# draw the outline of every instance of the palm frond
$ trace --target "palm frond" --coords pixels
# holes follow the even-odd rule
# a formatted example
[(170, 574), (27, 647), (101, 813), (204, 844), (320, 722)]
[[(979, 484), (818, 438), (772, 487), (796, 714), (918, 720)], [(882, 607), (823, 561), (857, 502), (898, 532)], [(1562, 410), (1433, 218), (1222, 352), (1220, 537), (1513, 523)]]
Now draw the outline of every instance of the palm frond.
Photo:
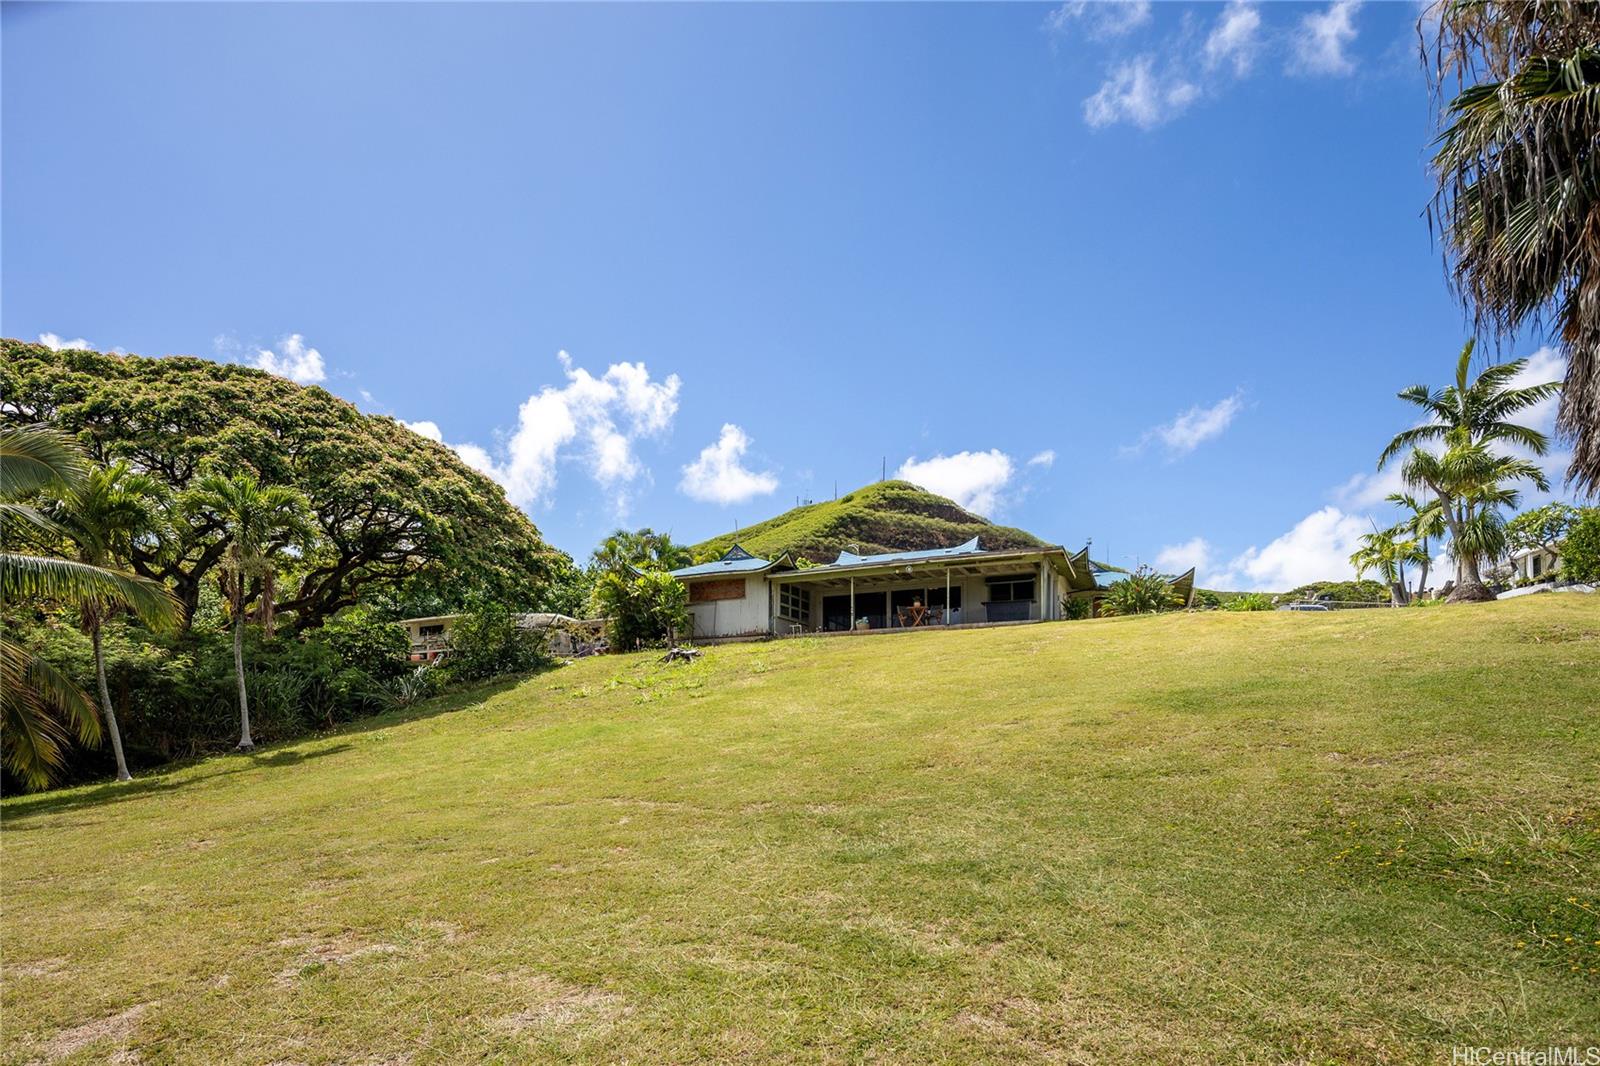
[(1377, 465), (1382, 470), (1392, 458), (1406, 449), (1413, 448), (1422, 443), (1440, 440), (1446, 435), (1448, 427), (1441, 424), (1430, 424), (1409, 429), (1396, 435), (1380, 454)]
[(64, 752), (72, 732), (85, 744), (98, 743), (102, 732), (98, 713), (87, 695), (56, 669), (16, 643), (0, 635), (0, 742), (6, 767), (31, 789), (47, 787), (64, 764)]
[(0, 498), (11, 500), (39, 491), (77, 484), (86, 474), (87, 464), (81, 452), (67, 435), (51, 427), (39, 425), (26, 426), (0, 425)]
[(128, 607), (148, 625), (159, 628), (174, 625), (179, 621), (181, 609), (179, 602), (161, 583), (133, 575), (73, 561), (5, 552), (0, 554), (0, 594), (5, 597), (54, 599), (76, 603), (90, 601), (104, 606), (119, 605)]

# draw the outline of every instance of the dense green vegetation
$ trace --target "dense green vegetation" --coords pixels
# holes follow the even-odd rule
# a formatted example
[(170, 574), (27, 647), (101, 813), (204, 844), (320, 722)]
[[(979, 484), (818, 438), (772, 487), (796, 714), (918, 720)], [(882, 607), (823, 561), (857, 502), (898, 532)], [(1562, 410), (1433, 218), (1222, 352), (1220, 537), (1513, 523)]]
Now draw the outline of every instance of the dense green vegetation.
[(1600, 507), (1586, 509), (1571, 528), (1564, 545), (1562, 565), (1564, 576), (1572, 580), (1600, 585)]
[(1283, 602), (1323, 600), (1348, 603), (1380, 603), (1390, 601), (1389, 591), (1382, 582), (1368, 579), (1349, 581), (1320, 581), (1304, 584), (1281, 594), (1276, 598)]
[[(151, 764), (173, 755), (212, 750), (224, 741), (223, 710), (231, 703), (239, 748), (366, 715), (388, 705), (396, 678), (324, 640), (323, 628), (354, 611), (376, 626), (397, 617), (471, 608), (503, 611), (569, 608), (583, 594), (577, 570), (488, 479), (467, 467), (448, 449), (385, 417), (370, 417), (318, 388), (304, 388), (258, 370), (185, 357), (153, 359), (64, 350), (0, 340), (0, 424), (9, 434), (40, 424), (61, 435), (83, 473), (30, 483), (7, 507), (7, 548), (20, 545), (58, 570), (69, 564), (107, 567), (176, 596), (181, 612), (176, 632), (154, 632), (133, 615), (38, 584), (9, 590), (4, 609), (8, 673), (25, 659), (54, 671), (57, 722), (72, 720), (77, 695), (97, 690), (113, 744), (109, 755), (74, 746), (59, 728), (49, 737), (21, 728), (11, 700), (0, 737), (7, 755), (7, 784), (42, 784), (47, 774), (78, 776)], [(219, 666), (232, 654), (232, 692), (223, 694)], [(82, 727), (79, 744), (97, 741), (99, 730)], [(29, 760), (27, 751), (51, 749), (51, 758)], [(86, 657), (74, 631), (88, 634)]]
[(778, 516), (696, 544), (691, 550), (700, 561), (718, 558), (736, 541), (753, 554), (771, 558), (785, 551), (810, 562), (831, 563), (843, 549), (863, 554), (950, 547), (980, 535), (985, 549), (1036, 547), (1047, 543), (1020, 529), (996, 525), (948, 500), (900, 480), (873, 483), (834, 500), (798, 506)]
[[(99, 743), (103, 724), (112, 739), (119, 779), (128, 778), (117, 724), (106, 688), (102, 644), (106, 619), (119, 610), (132, 610), (146, 626), (165, 628), (176, 624), (181, 610), (175, 598), (158, 583), (109, 567), (115, 547), (146, 512), (143, 495), (132, 492), (131, 480), (118, 468), (93, 471), (64, 436), (46, 427), (0, 426), (0, 611), (36, 600), (49, 600), (77, 613), (78, 622), (90, 636), (101, 707), (39, 651), (18, 638), (9, 624), (0, 627), (0, 734), (5, 772), (30, 787), (42, 787), (63, 769), (73, 733), (80, 744)], [(75, 546), (75, 560), (28, 551), (37, 540)], [(58, 492), (57, 506), (45, 511), (29, 502), (46, 490)]]
[(605, 1062), (978, 1061), (1447, 1062), (1450, 1045), (1531, 1046), (1591, 1041), (1600, 1021), (1600, 763), (1582, 755), (1600, 746), (1600, 614), (1590, 596), (1544, 596), (1426, 611), (1183, 613), (993, 630), (787, 641), (712, 649), (693, 665), (663, 665), (655, 654), (591, 658), (515, 685), (457, 694), (299, 743), (171, 770), (139, 781), (6, 799), (4, 1061), (109, 1062), (121, 1047), (148, 1062)]

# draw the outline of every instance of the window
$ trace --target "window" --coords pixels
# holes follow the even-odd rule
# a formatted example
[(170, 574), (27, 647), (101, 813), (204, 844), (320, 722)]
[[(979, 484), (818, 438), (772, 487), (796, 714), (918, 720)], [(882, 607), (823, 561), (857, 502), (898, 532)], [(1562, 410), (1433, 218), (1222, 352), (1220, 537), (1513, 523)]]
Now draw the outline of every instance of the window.
[(810, 620), (810, 598), (809, 591), (799, 585), (779, 585), (779, 615), (788, 619), (808, 625)]
[(695, 604), (722, 600), (743, 599), (746, 593), (746, 584), (743, 578), (734, 578), (694, 582), (688, 586), (689, 604)]
[(419, 636), (424, 637), (439, 636), (443, 634), (445, 627), (441, 624), (432, 624), (419, 626)]
[[(945, 598), (946, 590), (942, 587), (928, 589), (926, 602), (930, 607), (946, 607)], [(950, 600), (949, 607), (953, 610), (960, 610), (962, 603), (962, 588), (958, 585), (954, 585), (949, 589)]]
[(1030, 601), (1034, 600), (1035, 583), (1033, 577), (1007, 577), (988, 580), (989, 602), (1003, 602)]

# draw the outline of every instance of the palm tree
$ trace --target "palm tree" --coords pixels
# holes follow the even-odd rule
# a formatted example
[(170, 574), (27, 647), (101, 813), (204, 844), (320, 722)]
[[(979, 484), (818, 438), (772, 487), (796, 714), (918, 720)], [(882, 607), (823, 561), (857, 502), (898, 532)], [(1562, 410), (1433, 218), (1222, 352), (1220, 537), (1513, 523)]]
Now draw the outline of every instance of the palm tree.
[(1350, 562), (1355, 567), (1358, 580), (1368, 571), (1377, 571), (1387, 585), (1393, 606), (1403, 606), (1408, 596), (1405, 579), (1405, 565), (1424, 563), (1427, 557), (1424, 551), (1416, 541), (1398, 538), (1395, 530), (1375, 530), (1362, 536), (1360, 548), (1350, 556)]
[(629, 576), (636, 570), (671, 570), (691, 565), (694, 561), (693, 556), (688, 548), (672, 541), (670, 533), (658, 533), (647, 526), (636, 531), (617, 529), (603, 540), (591, 555), (591, 566), (597, 570), (617, 572)]
[(1422, 445), (1458, 438), (1470, 443), (1511, 442), (1541, 457), (1549, 451), (1549, 439), (1542, 433), (1509, 420), (1511, 416), (1555, 395), (1562, 388), (1558, 381), (1511, 389), (1510, 382), (1526, 367), (1528, 360), (1522, 359), (1486, 367), (1476, 378), (1469, 381), (1470, 365), (1475, 342), (1468, 339), (1458, 358), (1454, 383), (1439, 390), (1418, 383), (1400, 392), (1397, 397), (1424, 410), (1429, 420), (1396, 435), (1378, 458), (1379, 470), (1402, 451)]
[(253, 752), (243, 654), (243, 638), (250, 581), (259, 582), (260, 616), (270, 635), (276, 572), (272, 556), (277, 549), (309, 538), (306, 498), (292, 487), (261, 484), (252, 474), (243, 473), (228, 477), (214, 474), (203, 477), (183, 502), (188, 510), (209, 512), (219, 520), (230, 542), (223, 562), (224, 582), (234, 624), (234, 655), (238, 687), (241, 733), (237, 751)]
[(1407, 485), (1427, 488), (1438, 499), (1439, 512), (1450, 534), (1450, 552), (1457, 565), (1458, 580), (1449, 597), (1450, 601), (1483, 600), (1494, 598), (1481, 579), (1481, 563), (1502, 555), (1506, 541), (1500, 507), (1517, 507), (1521, 494), (1510, 486), (1519, 481), (1528, 480), (1541, 490), (1549, 490), (1543, 471), (1529, 460), (1496, 455), (1483, 444), (1456, 441), (1441, 456), (1421, 449), (1413, 450), (1402, 469)]
[(1592, 494), (1600, 487), (1600, 173), (1595, 166), (1594, 146), (1600, 137), (1600, 6), (1561, 0), (1437, 0), (1421, 21), (1424, 56), (1440, 107), (1441, 132), (1432, 164), (1437, 187), (1429, 218), (1443, 233), (1453, 285), (1479, 325), (1506, 338), (1526, 326), (1555, 325), (1568, 365), (1557, 425), (1576, 442), (1567, 477)]
[[(130, 556), (133, 541), (157, 528), (160, 502), (164, 494), (161, 482), (147, 474), (135, 472), (123, 461), (111, 466), (91, 469), (86, 476), (67, 486), (61, 498), (48, 511), (50, 518), (58, 524), (78, 547), (78, 561), (102, 567)], [(104, 623), (116, 606), (88, 598), (79, 603), (81, 626), (91, 637), (101, 709), (112, 743), (119, 781), (131, 780), (125, 758), (119, 726), (109, 694), (101, 639)]]
[[(1377, 465), (1381, 469), (1402, 452), (1410, 451), (1402, 471), (1408, 487), (1425, 487), (1437, 498), (1439, 510), (1452, 537), (1452, 555), (1457, 564), (1457, 577), (1451, 600), (1492, 598), (1479, 575), (1479, 560), (1485, 557), (1475, 549), (1456, 551), (1453, 542), (1458, 533), (1480, 530), (1492, 519), (1480, 516), (1480, 509), (1497, 507), (1491, 491), (1482, 499), (1472, 494), (1487, 492), (1486, 486), (1499, 481), (1513, 481), (1537, 475), (1536, 484), (1544, 488), (1544, 476), (1531, 462), (1503, 460), (1486, 448), (1491, 443), (1508, 442), (1541, 457), (1549, 451), (1549, 440), (1543, 433), (1511, 420), (1512, 416), (1554, 396), (1561, 386), (1557, 381), (1513, 388), (1510, 383), (1526, 368), (1527, 359), (1488, 366), (1474, 378), (1470, 376), (1474, 341), (1468, 340), (1458, 356), (1454, 383), (1438, 390), (1418, 383), (1397, 394), (1426, 413), (1425, 421), (1396, 435), (1381, 453)], [(1422, 446), (1442, 442), (1446, 447), (1442, 455), (1423, 450)]]
[(1446, 526), (1443, 511), (1437, 500), (1422, 502), (1409, 493), (1402, 492), (1391, 494), (1387, 497), (1388, 502), (1406, 509), (1408, 513), (1391, 531), (1396, 534), (1406, 536), (1419, 542), (1420, 554), (1420, 574), (1416, 591), (1419, 596), (1425, 592), (1432, 560), (1430, 542), (1444, 537)]
[[(102, 728), (91, 699), (57, 669), (7, 637), (0, 635), (0, 725), (6, 766), (30, 788), (47, 787), (62, 766), (70, 731), (84, 744), (98, 743)], [(145, 623), (156, 626), (175, 624), (179, 613), (178, 601), (158, 582), (83, 562), (0, 550), (0, 596), (9, 601), (29, 598), (130, 607)], [(70, 490), (86, 478), (87, 463), (65, 435), (46, 427), (0, 426), (0, 518), (8, 527), (22, 523), (50, 541), (59, 542), (68, 532), (37, 509), (21, 502), (43, 491)]]

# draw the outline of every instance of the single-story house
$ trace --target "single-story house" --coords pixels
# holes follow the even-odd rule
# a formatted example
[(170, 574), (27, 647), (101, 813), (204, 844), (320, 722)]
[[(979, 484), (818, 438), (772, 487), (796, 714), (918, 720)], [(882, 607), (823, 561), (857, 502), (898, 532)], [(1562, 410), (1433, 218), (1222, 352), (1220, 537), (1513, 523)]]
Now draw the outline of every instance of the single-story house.
[[(560, 613), (535, 612), (515, 615), (516, 623), (523, 628), (543, 631), (546, 635), (551, 653), (562, 658), (575, 657), (586, 645), (600, 641), (602, 624), (599, 620), (580, 620)], [(449, 614), (405, 619), (398, 623), (405, 628), (410, 639), (409, 660), (418, 663), (433, 663), (448, 650), (450, 631), (462, 614)]]
[(1528, 584), (1544, 579), (1552, 579), (1561, 566), (1560, 545), (1556, 545), (1554, 549), (1543, 546), (1516, 551), (1506, 560), (1494, 568), (1492, 577), (1510, 584)]
[[(1110, 582), (1125, 575), (1109, 573), (1091, 565), (1086, 548), (1074, 553), (1056, 546), (986, 551), (977, 537), (955, 547), (860, 556), (845, 550), (832, 564), (803, 567), (786, 553), (772, 560), (755, 557), (736, 543), (721, 559), (671, 571), (688, 588), (693, 640), (713, 641), (815, 632), (862, 632), (934, 626), (974, 626), (1058, 620), (1068, 616), (1064, 601), (1079, 599), (1097, 602)], [(1192, 597), (1194, 572), (1168, 579), (1186, 600)]]

